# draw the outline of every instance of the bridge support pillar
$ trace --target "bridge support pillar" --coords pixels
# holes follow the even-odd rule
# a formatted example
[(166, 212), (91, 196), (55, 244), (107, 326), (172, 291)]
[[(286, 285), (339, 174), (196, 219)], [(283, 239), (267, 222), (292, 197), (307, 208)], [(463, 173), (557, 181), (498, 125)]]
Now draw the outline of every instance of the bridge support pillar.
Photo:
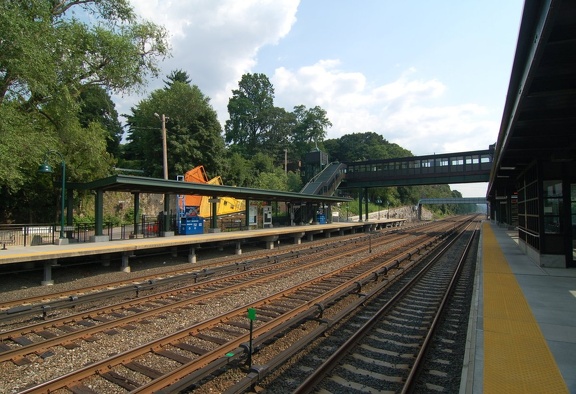
[(193, 264), (196, 263), (197, 260), (195, 251), (195, 247), (190, 247), (188, 255), (188, 262)]
[(132, 271), (131, 270), (129, 263), (129, 252), (123, 252), (122, 255), (121, 271), (124, 272), (128, 273)]
[(45, 261), (44, 264), (43, 280), (41, 281), (41, 285), (44, 286), (50, 286), (54, 284), (54, 282), (52, 279), (52, 266), (58, 265), (57, 264), (57, 259), (50, 259), (52, 260)]
[(239, 241), (238, 240), (235, 244), (236, 248), (235, 246), (235, 254), (237, 255), (241, 255), (242, 253), (241, 242)]
[(301, 239), (305, 234), (304, 232), (300, 232), (292, 235), (294, 239), (294, 244), (298, 245), (301, 244)]
[(422, 204), (418, 204), (417, 215), (418, 222), (419, 221), (421, 221), (422, 213)]
[(276, 236), (268, 236), (270, 237), (265, 237), (264, 240), (266, 243), (266, 249), (272, 250), (273, 248), (274, 250), (274, 244), (278, 239), (280, 237)]

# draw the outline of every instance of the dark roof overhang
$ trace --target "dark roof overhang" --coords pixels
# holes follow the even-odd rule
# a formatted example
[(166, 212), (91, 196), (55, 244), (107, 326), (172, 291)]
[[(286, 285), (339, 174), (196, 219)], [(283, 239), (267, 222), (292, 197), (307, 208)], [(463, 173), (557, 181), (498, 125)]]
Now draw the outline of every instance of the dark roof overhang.
[(496, 190), (502, 190), (514, 182), (518, 175), (537, 159), (552, 161), (573, 161), (576, 156), (576, 2), (565, 0), (527, 0), (525, 3), (513, 67), (496, 148), (487, 194), (488, 197), (495, 197)]
[(229, 186), (187, 182), (126, 175), (116, 175), (86, 183), (77, 183), (69, 184), (68, 187), (79, 190), (113, 191), (122, 192), (164, 194), (197, 195), (216, 197), (228, 197), (258, 201), (307, 202), (315, 202), (334, 203), (351, 201), (351, 198), (303, 194), (300, 193)]

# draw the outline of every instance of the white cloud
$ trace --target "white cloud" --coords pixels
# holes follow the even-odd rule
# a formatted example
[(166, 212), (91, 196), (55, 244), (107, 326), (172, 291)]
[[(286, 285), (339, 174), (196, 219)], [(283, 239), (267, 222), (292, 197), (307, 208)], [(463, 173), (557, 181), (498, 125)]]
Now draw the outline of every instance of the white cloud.
[(416, 79), (417, 71), (412, 68), (405, 71), (396, 80), (381, 86), (370, 86), (363, 74), (356, 72), (349, 72), (339, 69), (340, 63), (336, 60), (322, 60), (311, 66), (302, 67), (295, 71), (291, 71), (285, 68), (278, 68), (271, 79), (275, 88), (277, 104), (290, 110), (294, 105), (302, 104), (311, 107), (319, 105), (326, 110), (333, 126), (328, 133), (328, 138), (337, 138), (347, 133), (371, 131), (379, 133), (388, 141), (396, 143), (418, 155), (472, 150), (487, 149), (489, 144), (494, 142), (497, 135), (498, 119), (488, 120), (490, 115), (488, 109), (473, 103), (454, 105), (444, 104), (447, 87), (442, 82), (435, 79), (426, 80)]
[[(163, 80), (172, 70), (181, 69), (187, 72), (194, 83), (209, 97), (222, 122), (227, 115), (226, 107), (231, 93), (244, 73), (251, 72), (256, 64), (258, 51), (265, 45), (274, 45), (289, 32), (295, 22), (299, 0), (184, 0), (163, 2), (156, 0), (132, 0), (132, 4), (137, 14), (167, 28), (169, 32), (173, 56), (163, 62), (160, 78), (149, 83), (145, 96), (151, 91), (163, 86)], [(142, 98), (116, 96), (115, 99), (120, 113), (125, 113)]]

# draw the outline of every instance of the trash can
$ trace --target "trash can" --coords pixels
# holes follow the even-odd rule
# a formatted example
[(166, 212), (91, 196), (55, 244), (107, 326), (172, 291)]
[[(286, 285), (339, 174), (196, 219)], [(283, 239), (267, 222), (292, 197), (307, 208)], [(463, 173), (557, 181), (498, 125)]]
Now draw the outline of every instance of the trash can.
[(204, 219), (201, 217), (195, 216), (197, 217), (185, 217), (181, 218), (179, 230), (179, 235), (204, 234)]

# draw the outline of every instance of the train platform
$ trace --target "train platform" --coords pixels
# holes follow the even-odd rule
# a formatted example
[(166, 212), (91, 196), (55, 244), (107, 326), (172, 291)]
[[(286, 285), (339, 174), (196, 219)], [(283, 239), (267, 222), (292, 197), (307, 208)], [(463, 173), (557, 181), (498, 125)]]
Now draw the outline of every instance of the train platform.
[(511, 231), (486, 221), (482, 229), (473, 299), (473, 310), (470, 320), (466, 352), (460, 393), (576, 393), (576, 270), (563, 268), (542, 268), (519, 249), (517, 242), (517, 231)]

